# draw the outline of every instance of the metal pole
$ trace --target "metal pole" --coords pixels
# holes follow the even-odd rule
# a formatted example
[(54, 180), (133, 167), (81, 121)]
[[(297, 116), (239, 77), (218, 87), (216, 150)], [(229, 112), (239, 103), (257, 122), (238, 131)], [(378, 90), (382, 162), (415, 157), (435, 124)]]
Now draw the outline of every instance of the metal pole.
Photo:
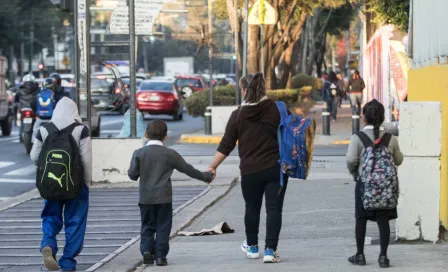
[(133, 138), (137, 137), (136, 124), (136, 77), (135, 73), (136, 69), (136, 61), (135, 56), (136, 56), (135, 52), (136, 48), (135, 21), (135, 0), (129, 0), (129, 30), (130, 42), (129, 46), (130, 58), (130, 82), (131, 86), (130, 91), (130, 100), (131, 136)]
[(205, 114), (204, 112), (205, 122), (205, 134), (207, 135), (211, 135), (212, 133), (212, 112), (211, 107), (207, 107), (206, 110)]
[(322, 129), (323, 135), (331, 135), (330, 128), (330, 111), (329, 113), (327, 109), (324, 109), (322, 113), (322, 123), (323, 127)]
[(149, 71), (148, 54), (147, 50), (148, 48), (147, 42), (144, 42), (143, 50), (144, 60), (144, 68), (146, 73), (150, 72)]
[(32, 73), (33, 69), (32, 64), (33, 63), (34, 47), (33, 48), (34, 44), (34, 13), (32, 8), (31, 10), (31, 19), (30, 34), (30, 38), (29, 36), (30, 42), (30, 47), (29, 64), (29, 73)]
[(74, 46), (75, 48), (72, 60), (72, 63), (75, 63), (75, 67), (74, 71), (73, 71), (75, 75), (74, 84), (75, 92), (74, 96), (76, 97), (76, 102), (78, 110), (79, 113), (80, 111), (80, 99), (79, 95), (80, 85), (80, 72), (79, 51), (79, 45), (78, 41), (79, 37), (78, 30), (78, 0), (75, 0), (74, 17), (74, 37), (75, 35), (74, 42)]
[(20, 69), (19, 67), (21, 81), (24, 76), (25, 62), (25, 43), (23, 42), (21, 42), (20, 47)]
[(238, 0), (234, 0), (235, 12), (235, 27), (234, 31), (235, 47), (235, 55), (236, 59), (235, 60), (236, 90), (236, 105), (238, 105), (241, 103), (240, 101), (241, 93), (240, 95), (239, 84), (239, 67), (238, 63), (239, 53), (239, 37), (240, 33), (239, 32), (239, 26), (238, 5)]
[(209, 106), (213, 106), (213, 48), (212, 44), (213, 38), (212, 40), (213, 24), (212, 12), (213, 4), (213, 0), (208, 0), (208, 14), (209, 34), (209, 67), (210, 79), (209, 100)]
[(245, 0), (244, 19), (244, 26), (243, 49), (243, 58), (242, 67), (243, 65), (242, 71), (242, 75), (243, 77), (246, 76), (247, 72), (247, 49), (248, 29), (248, 0)]
[(260, 27), (260, 36), (261, 52), (261, 65), (260, 69), (264, 77), (265, 68), (264, 70), (264, 45), (263, 28), (263, 24), (261, 24)]
[(90, 35), (91, 24), (90, 1), (86, 0), (84, 0), (86, 4), (85, 7), (85, 18), (86, 22), (85, 26), (86, 30), (86, 47), (87, 53), (85, 57), (86, 73), (85, 77), (87, 94), (87, 112), (88, 124), (90, 132), (91, 134), (92, 132), (92, 119), (91, 121), (92, 112), (91, 114), (92, 108), (91, 83), (91, 66), (90, 62), (91, 46), (91, 33)]
[(359, 132), (360, 130), (360, 116), (358, 115), (352, 115), (352, 134), (355, 134)]

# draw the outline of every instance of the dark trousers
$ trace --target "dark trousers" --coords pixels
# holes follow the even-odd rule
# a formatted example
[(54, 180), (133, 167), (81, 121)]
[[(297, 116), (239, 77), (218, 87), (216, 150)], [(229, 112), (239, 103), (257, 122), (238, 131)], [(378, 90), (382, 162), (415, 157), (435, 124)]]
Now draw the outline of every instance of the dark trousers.
[(141, 237), (140, 250), (142, 255), (147, 252), (155, 254), (156, 258), (166, 258), (169, 251), (169, 239), (172, 226), (172, 220), (173, 214), (172, 207), (172, 203), (167, 203), (163, 204), (155, 204), (149, 205), (143, 204), (139, 204), (141, 215)]
[(245, 223), (247, 243), (250, 246), (258, 245), (258, 237), (259, 231), (260, 215), (263, 199), (263, 194), (265, 197), (265, 203), (267, 216), (266, 223), (266, 235), (265, 248), (269, 248), (275, 251), (277, 250), (278, 242), (282, 224), (282, 213), (283, 205), (288, 178), (285, 175), (284, 183), (284, 187), (279, 195), (280, 185), (280, 166), (276, 166), (257, 173), (243, 176), (241, 184), (243, 196), (245, 201)]
[(66, 240), (62, 256), (59, 260), (59, 264), (62, 269), (67, 271), (71, 271), (75, 269), (77, 264), (75, 257), (82, 251), (86, 229), (89, 204), (89, 189), (85, 184), (81, 191), (75, 199), (64, 201), (45, 200), (44, 204), (44, 208), (41, 215), (42, 221), (42, 228), (43, 236), (40, 248), (50, 246), (55, 256), (58, 251), (57, 241), (56, 237), (65, 225), (65, 236)]

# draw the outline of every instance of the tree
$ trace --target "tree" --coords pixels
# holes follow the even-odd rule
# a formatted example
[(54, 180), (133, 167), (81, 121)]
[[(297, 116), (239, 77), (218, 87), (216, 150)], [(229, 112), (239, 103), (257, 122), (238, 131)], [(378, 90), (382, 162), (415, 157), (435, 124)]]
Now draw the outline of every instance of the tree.
[(376, 20), (381, 23), (386, 24), (392, 24), (396, 26), (400, 30), (404, 32), (408, 31), (409, 16), (410, 8), (410, 0), (366, 0), (366, 6), (368, 10), (372, 12), (377, 16)]
[[(268, 88), (273, 89), (277, 88), (277, 77), (275, 70), (280, 63), (282, 63), (282, 75), (288, 74), (288, 79), (285, 81), (290, 81), (291, 75), (295, 75), (295, 67), (293, 57), (297, 42), (301, 36), (305, 22), (309, 16), (314, 16), (319, 8), (336, 8), (347, 3), (347, 0), (267, 0), (276, 10), (277, 22), (275, 25), (265, 25), (263, 34), (264, 40), (260, 42), (259, 30), (259, 26), (249, 26), (248, 35), (248, 52), (247, 67), (249, 73), (264, 71)], [(237, 14), (236, 10), (243, 10), (243, 1), (238, 1), (238, 7), (235, 7), (234, 0), (216, 0), (214, 7), (219, 11), (218, 15), (222, 18), (228, 18), (231, 25), (232, 31), (237, 31), (241, 34), (241, 27), (242, 19), (239, 11), (238, 14), (238, 25), (235, 24)], [(260, 67), (260, 53), (264, 54), (265, 63), (265, 67)], [(249, 0), (249, 7), (253, 6), (256, 0)], [(261, 42), (264, 46), (264, 52), (260, 52)], [(222, 6), (227, 5), (227, 14)], [(240, 57), (238, 62), (241, 64)], [(241, 51), (238, 55), (241, 55)]]

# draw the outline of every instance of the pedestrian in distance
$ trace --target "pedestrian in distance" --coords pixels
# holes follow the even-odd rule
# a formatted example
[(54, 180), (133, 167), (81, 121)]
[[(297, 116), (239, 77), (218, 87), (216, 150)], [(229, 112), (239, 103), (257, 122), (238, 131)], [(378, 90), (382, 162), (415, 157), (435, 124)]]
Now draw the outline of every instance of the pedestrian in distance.
[(324, 101), (326, 101), (327, 106), (327, 110), (331, 115), (333, 122), (336, 122), (337, 118), (338, 109), (342, 98), (342, 91), (339, 87), (339, 81), (335, 72), (333, 72), (333, 71), (329, 73), (328, 79), (324, 84)]
[(337, 76), (338, 82), (337, 86), (341, 92), (341, 98), (339, 103), (339, 107), (340, 109), (342, 105), (342, 101), (347, 99), (346, 87), (345, 86), (346, 84), (343, 77), (341, 73), (338, 73)]
[[(89, 129), (82, 124), (76, 104), (68, 98), (62, 98), (55, 108), (50, 122), (39, 128), (34, 143), (30, 156), (37, 166), (36, 184), (41, 196), (45, 199), (43, 210), (41, 214), (43, 236), (40, 248), (45, 267), (52, 272), (60, 269), (64, 271), (75, 271), (77, 263), (75, 257), (79, 255), (82, 249), (85, 235), (89, 204), (89, 190), (87, 185), (91, 175), (90, 144)], [(62, 256), (57, 262), (56, 257), (58, 250), (56, 237), (60, 232), (65, 225), (65, 244)]]
[(390, 237), (390, 229), (389, 220), (397, 219), (398, 187), (398, 179), (396, 166), (402, 165), (403, 157), (399, 147), (398, 139), (390, 134), (386, 133), (384, 127), (382, 127), (385, 117), (385, 110), (383, 105), (376, 100), (372, 100), (365, 105), (363, 109), (363, 119), (366, 126), (362, 131), (352, 136), (346, 157), (348, 169), (356, 182), (355, 191), (355, 211), (356, 225), (355, 229), (357, 250), (356, 254), (348, 259), (351, 264), (363, 266), (367, 264), (364, 253), (364, 246), (367, 221), (376, 221), (379, 229), (380, 237), (380, 252), (378, 261), (381, 268), (386, 268), (390, 266), (387, 253)]
[(283, 189), (280, 182), (280, 167), (278, 162), (280, 158), (277, 131), (281, 118), (279, 110), (275, 102), (266, 97), (265, 80), (260, 72), (251, 77), (241, 78), (242, 94), (243, 100), (242, 105), (231, 114), (223, 136), (209, 170), (215, 172), (218, 167), (235, 148), (237, 141), (239, 150), (242, 194), (245, 201), (245, 226), (246, 240), (242, 243), (241, 248), (248, 258), (255, 259), (260, 257), (258, 239), (261, 209), (264, 195), (265, 199), (267, 218), (267, 229), (263, 261), (267, 263), (275, 263), (280, 261), (277, 250), (282, 221), (282, 210), (288, 178), (285, 174)]
[(363, 79), (362, 79), (358, 70), (355, 70), (355, 71), (347, 86), (347, 92), (349, 92), (350, 96), (350, 100), (352, 108), (352, 115), (358, 115), (358, 117), (361, 113), (361, 107), (363, 96), (363, 91), (365, 88), (365, 84)]
[(163, 145), (163, 141), (167, 139), (167, 127), (166, 123), (160, 120), (153, 120), (148, 124), (145, 135), (148, 140), (146, 146), (135, 151), (133, 155), (128, 173), (130, 179), (136, 181), (139, 179), (139, 204), (141, 216), (141, 233), (140, 250), (143, 257), (144, 264), (154, 264), (155, 261), (157, 266), (167, 266), (167, 257), (169, 250), (169, 238), (171, 233), (173, 212), (172, 213), (173, 204), (172, 188), (171, 177), (174, 170), (184, 173), (193, 178), (209, 183), (213, 180), (214, 174), (210, 172), (202, 172), (196, 169), (185, 161), (177, 152)]

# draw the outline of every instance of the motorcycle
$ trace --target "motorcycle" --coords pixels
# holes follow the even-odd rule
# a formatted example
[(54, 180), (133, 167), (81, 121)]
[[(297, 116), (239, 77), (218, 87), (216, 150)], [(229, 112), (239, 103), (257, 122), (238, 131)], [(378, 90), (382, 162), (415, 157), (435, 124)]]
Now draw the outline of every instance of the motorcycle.
[(27, 154), (30, 154), (32, 148), (33, 142), (32, 144), (33, 129), (36, 118), (35, 114), (34, 113), (31, 108), (22, 108), (20, 112), (21, 119), (21, 123), (23, 127), (22, 136), (23, 141)]

